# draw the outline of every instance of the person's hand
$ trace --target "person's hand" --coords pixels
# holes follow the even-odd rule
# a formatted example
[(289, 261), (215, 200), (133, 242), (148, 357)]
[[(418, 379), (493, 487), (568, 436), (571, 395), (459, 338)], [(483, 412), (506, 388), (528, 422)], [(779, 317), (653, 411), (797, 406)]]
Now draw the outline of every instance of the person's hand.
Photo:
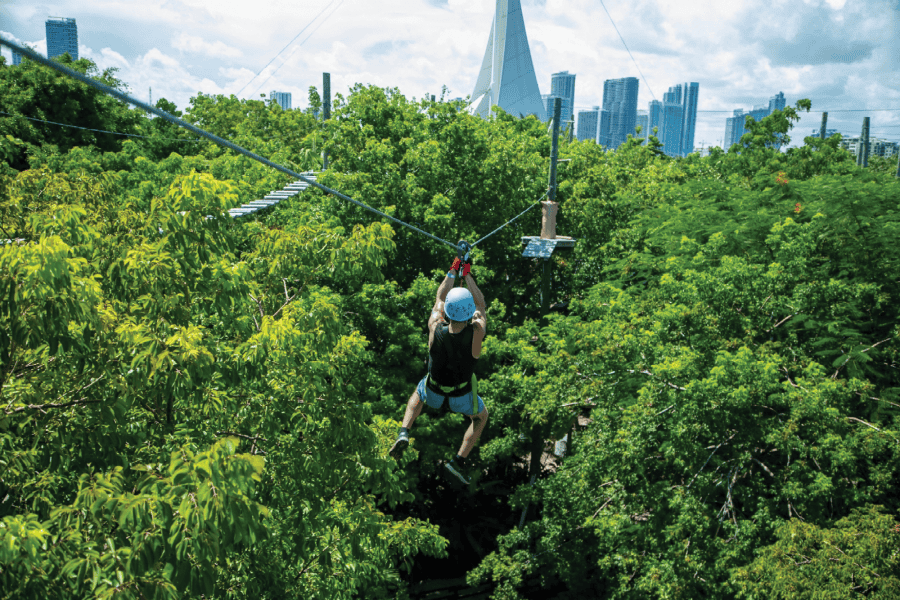
[(450, 269), (452, 271), (459, 271), (461, 265), (461, 261), (458, 256), (457, 258), (455, 258)]
[(469, 263), (466, 263), (462, 265), (462, 270), (461, 275), (464, 277), (470, 274), (471, 265)]

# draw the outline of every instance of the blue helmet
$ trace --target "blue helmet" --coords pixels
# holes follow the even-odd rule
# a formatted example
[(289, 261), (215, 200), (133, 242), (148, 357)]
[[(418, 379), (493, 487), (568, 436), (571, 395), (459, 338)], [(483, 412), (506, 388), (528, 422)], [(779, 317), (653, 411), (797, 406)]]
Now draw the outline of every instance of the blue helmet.
[(444, 310), (446, 315), (450, 320), (457, 321), (467, 321), (472, 318), (476, 310), (476, 308), (472, 294), (468, 289), (460, 287), (451, 289), (446, 298)]

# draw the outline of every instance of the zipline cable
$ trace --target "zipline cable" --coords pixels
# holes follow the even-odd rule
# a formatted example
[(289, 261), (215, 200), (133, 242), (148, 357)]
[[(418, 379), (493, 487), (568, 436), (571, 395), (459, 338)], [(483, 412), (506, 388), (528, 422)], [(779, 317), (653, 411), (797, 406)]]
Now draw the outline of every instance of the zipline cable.
[[(0, 44), (18, 52), (24, 56), (80, 81), (120, 100), (163, 118), (172, 123), (188, 130), (221, 146), (228, 148), (260, 163), (296, 178), (312, 186), (421, 234), (433, 240), (449, 246), (460, 251), (460, 245), (445, 240), (323, 185), (312, 179), (267, 159), (229, 141), (207, 132), (164, 111), (129, 96), (111, 87), (92, 79), (57, 62), (52, 61), (31, 50), (0, 37)], [(477, 241), (473, 246), (492, 236), (513, 222), (539, 204), (540, 200), (497, 229)], [(541, 200), (550, 192), (548, 188)]]
[(236, 95), (239, 96), (242, 91), (271, 64), (279, 56), (292, 44), (299, 38), (301, 34), (327, 10), (336, 0), (331, 0), (331, 2), (317, 15), (278, 53), (258, 72), (241, 88)]
[(219, 145), (230, 149), (267, 166), (296, 178), (310, 185), (410, 229), (458, 250), (457, 244), (445, 240), (389, 215), (319, 183), (283, 166), (273, 162), (231, 142), (196, 127), (168, 113), (136, 99), (60, 64), (52, 61), (29, 49), (20, 46), (0, 37), (0, 45), (4, 45), (37, 62), (63, 73), (116, 98), (126, 103), (132, 104), (205, 138)]
[(316, 27), (303, 41), (298, 44), (279, 66), (275, 68), (272, 72), (253, 92), (254, 95), (264, 86), (266, 82), (274, 76), (280, 68), (284, 66), (302, 45), (312, 37), (315, 33), (340, 7), (343, 4), (344, 0), (341, 1)]
[(545, 194), (533, 204), (527, 208), (518, 215), (508, 221), (490, 233), (470, 245), (473, 247), (476, 246), (493, 235), (497, 233), (516, 220), (540, 204), (543, 199), (549, 194), (550, 190), (549, 187)]
[(203, 141), (198, 139), (157, 138), (149, 136), (145, 136), (111, 131), (88, 128), (46, 120), (28, 117), (23, 115), (17, 115), (9, 113), (0, 110), (0, 114), (8, 115), (14, 117), (20, 117), (37, 122), (84, 130), (111, 134), (116, 135), (147, 139), (153, 139), (163, 141), (196, 142)]

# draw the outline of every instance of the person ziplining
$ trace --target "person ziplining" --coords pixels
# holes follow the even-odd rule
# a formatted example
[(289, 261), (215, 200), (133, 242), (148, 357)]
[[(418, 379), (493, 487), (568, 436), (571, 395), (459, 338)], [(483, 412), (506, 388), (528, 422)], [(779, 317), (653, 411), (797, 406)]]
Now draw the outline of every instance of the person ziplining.
[[(438, 289), (435, 302), (428, 320), (429, 337), (428, 344), (429, 350), (428, 371), (410, 397), (398, 436), (388, 455), (399, 461), (409, 444), (409, 431), (426, 403), (432, 409), (441, 409), (446, 401), (451, 412), (467, 415), (471, 420), (458, 452), (444, 465), (450, 478), (467, 485), (471, 478), (467, 476), (466, 459), (486, 426), (488, 413), (482, 398), (477, 393), (477, 381), (473, 370), (480, 356), (486, 332), (486, 313), (484, 297), (471, 274), (471, 266), (463, 255), (456, 258)], [(457, 276), (463, 278), (467, 287), (453, 288)]]

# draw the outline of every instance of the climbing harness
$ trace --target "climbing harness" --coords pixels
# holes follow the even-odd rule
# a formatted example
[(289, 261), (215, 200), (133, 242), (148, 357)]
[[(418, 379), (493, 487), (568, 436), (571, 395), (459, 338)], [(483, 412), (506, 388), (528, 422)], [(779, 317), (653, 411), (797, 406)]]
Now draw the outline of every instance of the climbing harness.
[[(21, 55), (67, 75), (81, 82), (129, 104), (133, 105), (192, 132), (221, 146), (227, 148), (278, 171), (299, 179), (307, 184), (412, 230), (440, 243), (453, 247), (457, 250), (458, 255), (468, 257), (471, 248), (498, 232), (536, 206), (536, 203), (503, 225), (473, 244), (469, 245), (462, 240), (457, 244), (445, 240), (319, 183), (282, 165), (277, 164), (244, 148), (190, 124), (168, 113), (132, 97), (56, 62), (51, 61), (30, 49), (19, 45), (0, 37), (0, 45), (8, 47)], [(547, 195), (548, 191), (541, 199)], [(465, 247), (460, 246), (465, 243)]]

